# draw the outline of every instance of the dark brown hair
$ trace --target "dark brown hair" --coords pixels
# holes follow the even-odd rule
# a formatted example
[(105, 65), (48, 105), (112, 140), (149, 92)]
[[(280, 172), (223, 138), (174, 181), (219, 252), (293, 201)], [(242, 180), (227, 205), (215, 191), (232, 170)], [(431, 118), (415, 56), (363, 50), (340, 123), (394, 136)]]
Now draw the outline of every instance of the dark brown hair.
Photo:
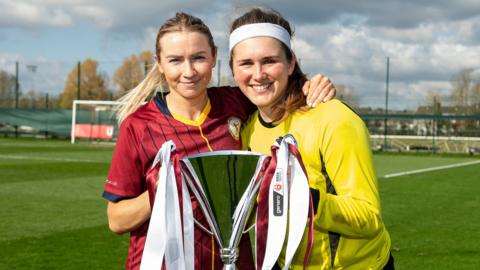
[[(302, 87), (307, 80), (306, 76), (302, 71), (296, 60), (295, 62), (295, 67), (288, 79), (287, 88), (283, 95), (273, 104), (270, 118), (275, 122), (279, 122), (298, 109), (307, 109), (306, 99), (302, 91)], [(236, 19), (233, 22), (231, 26), (230, 33), (241, 26), (249, 24), (262, 23), (270, 23), (279, 25), (286, 29), (291, 36), (293, 36), (293, 32), (288, 21), (279, 13), (273, 9), (253, 8)], [(295, 56), (294, 54), (285, 44), (281, 43), (288, 61), (291, 61)], [(232, 50), (229, 63), (233, 73), (233, 50)]]

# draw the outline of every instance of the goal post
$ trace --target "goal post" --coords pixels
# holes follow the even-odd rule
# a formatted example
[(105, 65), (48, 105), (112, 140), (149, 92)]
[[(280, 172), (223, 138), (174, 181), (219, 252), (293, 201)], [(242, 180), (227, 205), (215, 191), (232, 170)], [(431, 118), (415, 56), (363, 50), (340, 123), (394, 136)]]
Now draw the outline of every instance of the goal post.
[(72, 108), (71, 137), (71, 143), (74, 144), (77, 139), (86, 139), (90, 141), (115, 141), (116, 139), (118, 128), (115, 108), (122, 103), (115, 101), (88, 100), (74, 100)]

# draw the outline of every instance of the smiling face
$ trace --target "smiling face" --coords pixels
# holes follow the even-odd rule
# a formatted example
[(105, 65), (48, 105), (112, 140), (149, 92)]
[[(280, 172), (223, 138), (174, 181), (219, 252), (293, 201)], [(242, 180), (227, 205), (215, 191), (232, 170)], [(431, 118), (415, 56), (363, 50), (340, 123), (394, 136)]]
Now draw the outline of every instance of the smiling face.
[(206, 90), (211, 78), (212, 70), (215, 65), (216, 57), (212, 52), (213, 50), (205, 34), (199, 32), (187, 31), (179, 31), (167, 33), (160, 38), (159, 43), (160, 52), (159, 57), (159, 71), (164, 75), (170, 91), (170, 94), (188, 100), (205, 98), (206, 94)]
[(259, 109), (263, 116), (268, 115), (272, 105), (281, 97), (286, 90), (289, 76), (293, 72), (295, 65), (295, 59), (288, 60), (281, 42), (274, 38), (268, 37), (255, 37), (243, 41), (239, 43), (233, 48), (232, 55), (232, 67), (235, 80), (242, 91)]

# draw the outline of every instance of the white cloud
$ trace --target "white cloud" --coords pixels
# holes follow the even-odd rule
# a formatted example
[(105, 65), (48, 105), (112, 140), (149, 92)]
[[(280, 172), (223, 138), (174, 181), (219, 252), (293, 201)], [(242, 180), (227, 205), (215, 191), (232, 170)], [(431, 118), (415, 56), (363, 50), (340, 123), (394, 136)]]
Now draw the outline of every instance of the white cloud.
[(64, 10), (59, 8), (56, 8), (52, 10), (51, 14), (50, 23), (54, 26), (69, 26), (72, 24), (72, 20), (69, 14), (67, 14)]
[(35, 28), (39, 26), (49, 26), (64, 27), (72, 25), (72, 18), (62, 7), (49, 7), (37, 3), (22, 1), (11, 1), (7, 0), (5, 1), (0, 1), (0, 26), (14, 26), (31, 28)]
[[(325, 1), (319, 2), (315, 0), (289, 1), (285, 1), (280, 4), (276, 1), (272, 0), (264, 0), (263, 2), (277, 9), (289, 18), (294, 18), (299, 23), (319, 23), (324, 24), (330, 22), (355, 23), (363, 20), (370, 26), (378, 26), (398, 28), (413, 28), (422, 23), (450, 21), (459, 21), (478, 16), (480, 9), (480, 2), (473, 0), (460, 0), (456, 1), (444, 0), (429, 0), (425, 1), (411, 0), (390, 0), (386, 1), (382, 0), (355, 1), (347, 0)], [(246, 1), (254, 3), (257, 1)]]
[(158, 29), (153, 27), (148, 27), (142, 32), (144, 33), (143, 36), (141, 43), (141, 50), (143, 51), (148, 50), (154, 52), (155, 50), (155, 45), (156, 37)]
[(87, 18), (93, 20), (98, 27), (106, 29), (113, 26), (113, 15), (111, 14), (109, 9), (91, 4), (86, 4), (84, 5), (79, 5), (73, 8), (74, 13), (78, 16)]
[[(356, 2), (341, 0), (326, 3), (310, 0), (303, 0), (301, 5), (298, 1), (280, 2), (266, 1), (285, 15), (295, 29), (294, 48), (304, 71), (310, 74), (321, 72), (331, 77), (335, 84), (343, 83), (354, 88), (367, 105), (383, 106), (385, 89), (386, 58), (390, 56), (390, 79), (393, 101), (397, 104), (412, 104), (423, 102), (425, 93), (429, 91), (449, 92), (449, 79), (464, 68), (475, 68), (480, 71), (480, 15), (480, 1), (450, 1), (446, 0), (426, 1), (401, 0), (383, 1), (377, 0)], [(232, 8), (238, 1), (210, 1), (204, 0), (192, 2), (162, 1), (147, 0), (121, 3), (113, 0), (42, 0), (0, 0), (0, 42), (8, 38), (11, 32), (2, 33), (1, 27), (33, 28), (38, 27), (67, 27), (80, 22), (92, 22), (105, 36), (109, 61), (120, 63), (125, 56), (120, 48), (116, 50), (116, 45), (123, 41), (138, 45), (138, 51), (154, 49), (155, 37), (160, 24), (180, 10), (199, 16), (210, 26), (216, 42), (220, 49), (219, 56), (222, 61), (222, 71), (228, 72), (227, 32), (232, 19)], [(0, 53), (0, 66), (6, 57)]]
[(137, 29), (159, 24), (167, 18), (171, 16), (177, 11), (182, 11), (191, 12), (197, 15), (203, 14), (208, 15), (218, 12), (218, 8), (224, 5), (219, 1), (215, 1), (201, 0), (193, 2), (162, 1), (150, 0), (142, 0), (131, 2), (119, 2), (115, 0), (105, 0), (101, 1), (89, 0), (71, 0), (67, 1), (55, 0), (0, 0), (0, 26), (36, 28), (36, 27), (55, 26), (69, 26), (80, 20), (92, 20), (100, 29), (115, 29), (120, 31), (125, 27), (133, 26)]
[(450, 91), (451, 87), (449, 81), (455, 74), (466, 68), (479, 68), (480, 46), (462, 42), (462, 36), (469, 40), (473, 39), (473, 20), (464, 21), (422, 24), (410, 29), (398, 29), (382, 27), (372, 27), (361, 23), (357, 24), (343, 25), (338, 23), (305, 25), (297, 28), (295, 49), (302, 61), (302, 67), (310, 74), (320, 72), (330, 76), (335, 83), (348, 85), (354, 88), (364, 103), (378, 106), (382, 106), (385, 100), (386, 58), (390, 56), (390, 87), (393, 91), (391, 95), (392, 101), (397, 107), (406, 106), (411, 108), (425, 101), (427, 90), (436, 91), (442, 95)]
[(6, 53), (0, 52), (0, 69), (5, 71), (11, 74), (15, 74), (15, 63), (18, 61), (23, 60), (23, 58), (21, 55), (14, 53)]

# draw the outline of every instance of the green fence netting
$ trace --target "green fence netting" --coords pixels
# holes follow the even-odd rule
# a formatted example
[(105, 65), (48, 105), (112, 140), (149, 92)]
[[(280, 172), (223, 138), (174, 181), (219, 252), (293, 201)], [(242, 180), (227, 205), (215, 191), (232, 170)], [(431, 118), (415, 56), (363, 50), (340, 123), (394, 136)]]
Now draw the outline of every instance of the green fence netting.
[[(0, 109), (0, 133), (7, 134), (36, 134), (50, 136), (70, 137), (72, 118), (72, 111), (65, 109)], [(76, 123), (103, 124), (111, 124), (116, 126), (114, 117), (111, 112), (94, 112), (86, 110), (77, 110)]]

